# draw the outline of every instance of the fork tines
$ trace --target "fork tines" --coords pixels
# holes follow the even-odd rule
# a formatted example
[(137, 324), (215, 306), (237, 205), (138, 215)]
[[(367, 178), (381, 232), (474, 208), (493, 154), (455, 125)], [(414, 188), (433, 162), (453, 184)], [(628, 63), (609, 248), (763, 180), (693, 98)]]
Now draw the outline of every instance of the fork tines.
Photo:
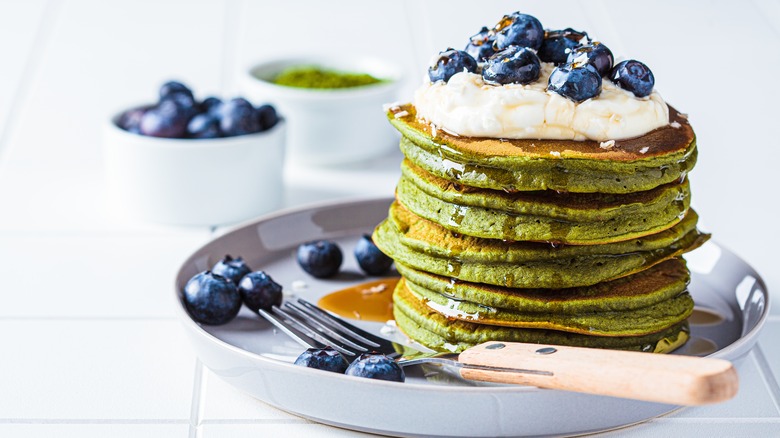
[(364, 352), (368, 350), (364, 347), (357, 344), (341, 334), (337, 330), (322, 323), (318, 317), (313, 317), (296, 304), (287, 302), (284, 309), (276, 308), (274, 310), (298, 324), (302, 325), (316, 334), (323, 338), (322, 342), (330, 341), (334, 347), (338, 346), (344, 349), (348, 349), (352, 352)]
[(324, 348), (327, 346), (316, 339), (315, 340), (316, 334), (304, 326), (297, 324), (294, 325), (285, 321), (284, 319), (272, 313), (259, 308), (258, 311), (263, 317), (277, 328), (289, 336), (298, 343), (304, 346), (314, 348)]
[[(282, 324), (289, 330), (283, 330), (299, 342), (317, 348), (323, 348), (326, 344), (345, 355), (351, 360), (361, 353), (373, 351), (389, 354), (395, 351), (393, 343), (359, 328), (325, 311), (303, 299), (299, 298), (295, 301), (286, 301), (281, 308), (273, 306), (271, 322), (278, 327), (277, 323)], [(290, 334), (289, 329), (295, 330), (297, 333)]]

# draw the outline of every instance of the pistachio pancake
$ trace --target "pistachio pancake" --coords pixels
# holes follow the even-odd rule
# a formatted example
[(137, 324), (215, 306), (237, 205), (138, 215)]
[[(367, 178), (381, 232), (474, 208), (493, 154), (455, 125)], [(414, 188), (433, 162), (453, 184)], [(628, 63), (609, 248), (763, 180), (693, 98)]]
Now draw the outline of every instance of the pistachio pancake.
[(415, 215), (396, 202), (391, 205), (388, 218), (375, 229), (372, 240), (385, 254), (402, 264), (427, 272), (471, 282), (513, 287), (554, 289), (591, 285), (629, 275), (698, 247), (710, 237), (696, 230), (697, 214), (692, 210), (674, 227), (646, 237), (608, 244), (583, 246), (561, 245), (556, 246), (538, 242), (513, 242), (455, 234), (439, 225)]
[(696, 142), (695, 135), (686, 117), (670, 107), (670, 124), (639, 137), (611, 142), (551, 140), (526, 140), (462, 137), (437, 129), (433, 132), (430, 124), (418, 119), (412, 104), (393, 107), (387, 114), (390, 121), (403, 135), (400, 146), (407, 159), (429, 172), (447, 180), (469, 186), (512, 192), (521, 191), (554, 190), (581, 193), (628, 193), (646, 190), (681, 179), (694, 167), (696, 160)]
[(591, 313), (618, 312), (648, 307), (673, 298), (685, 292), (690, 279), (690, 274), (683, 259), (673, 258), (632, 275), (590, 286), (559, 289), (535, 289), (513, 288), (462, 281), (417, 270), (401, 263), (396, 263), (396, 268), (408, 284), (417, 286), (451, 299), (474, 303), (482, 306), (506, 309), (527, 314), (577, 315)]
[(687, 179), (657, 187), (648, 191), (626, 194), (580, 194), (545, 191), (508, 193), (501, 191), (468, 187), (434, 176), (405, 159), (402, 165), (402, 176), (396, 188), (396, 197), (400, 203), (419, 216), (435, 222), (452, 231), (477, 237), (523, 241), (550, 241), (579, 245), (600, 244), (631, 239), (659, 232), (672, 226), (679, 221), (690, 206), (690, 191)]
[(693, 311), (693, 300), (687, 292), (680, 293), (669, 299), (646, 307), (627, 310), (571, 314), (543, 313), (526, 313), (504, 308), (487, 306), (468, 301), (453, 299), (411, 282), (402, 279), (397, 287), (403, 287), (416, 298), (421, 300), (429, 307), (445, 317), (480, 324), (507, 327), (549, 329), (588, 335), (607, 336), (639, 336), (665, 329), (671, 325), (685, 320)]
[(595, 348), (604, 348), (643, 351), (661, 353), (669, 353), (685, 343), (689, 337), (687, 323), (681, 322), (661, 331), (641, 336), (598, 336), (544, 329), (535, 329), (504, 327), (473, 323), (445, 317), (435, 311), (406, 291), (397, 288), (394, 294), (394, 315), (397, 325), (407, 336), (428, 347), (438, 351), (460, 352), (475, 345), (489, 341), (517, 342), (551, 344)]

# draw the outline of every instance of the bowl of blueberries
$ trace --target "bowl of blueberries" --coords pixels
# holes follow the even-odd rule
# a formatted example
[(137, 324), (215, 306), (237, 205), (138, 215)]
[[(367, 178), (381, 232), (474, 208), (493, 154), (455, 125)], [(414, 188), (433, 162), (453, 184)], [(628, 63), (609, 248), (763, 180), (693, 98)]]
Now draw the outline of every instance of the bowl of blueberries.
[(209, 226), (234, 223), (277, 209), (282, 203), (283, 185), (282, 174), (286, 125), (273, 106), (268, 104), (254, 105), (242, 96), (224, 100), (211, 96), (198, 101), (190, 88), (178, 81), (168, 81), (161, 86), (157, 103), (135, 106), (117, 113), (106, 122), (103, 138), (103, 154), (109, 202), (114, 210), (135, 219), (164, 224), (192, 226)]

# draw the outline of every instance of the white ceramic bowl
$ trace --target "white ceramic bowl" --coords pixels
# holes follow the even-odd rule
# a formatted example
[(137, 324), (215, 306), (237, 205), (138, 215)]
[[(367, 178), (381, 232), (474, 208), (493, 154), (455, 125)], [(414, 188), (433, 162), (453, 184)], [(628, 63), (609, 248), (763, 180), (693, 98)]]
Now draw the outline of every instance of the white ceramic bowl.
[(117, 127), (118, 114), (104, 124), (103, 149), (106, 179), (110, 204), (123, 214), (133, 218), (158, 223), (176, 225), (207, 226), (234, 223), (277, 209), (281, 205), (283, 188), (282, 173), (286, 127), (283, 119), (269, 130), (255, 134), (215, 139), (173, 139), (149, 137), (128, 132)]
[[(401, 78), (400, 70), (395, 66), (376, 58), (339, 58), (308, 56), (302, 56), (272, 60), (257, 64), (247, 70), (241, 82), (242, 93), (253, 101), (270, 101), (285, 115), (289, 124), (289, 134), (287, 144), (287, 159), (294, 164), (308, 166), (329, 166), (360, 161), (378, 156), (397, 146), (398, 137), (386, 119), (381, 105), (395, 101)], [(311, 65), (334, 70), (369, 74), (386, 82), (359, 87), (340, 89), (308, 89), (276, 85), (272, 81), (281, 71), (289, 67)]]

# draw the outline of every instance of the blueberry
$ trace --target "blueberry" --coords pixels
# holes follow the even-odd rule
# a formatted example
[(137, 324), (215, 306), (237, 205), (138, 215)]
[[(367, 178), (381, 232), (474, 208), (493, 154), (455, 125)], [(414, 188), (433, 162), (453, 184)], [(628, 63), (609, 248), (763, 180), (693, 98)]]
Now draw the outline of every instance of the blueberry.
[(278, 120), (278, 116), (276, 111), (274, 107), (268, 104), (260, 106), (256, 108), (256, 111), (261, 129), (262, 130), (267, 130), (271, 128), (276, 124)]
[(541, 47), (545, 33), (540, 21), (533, 16), (516, 12), (511, 14), (504, 16), (495, 27), (496, 37), (496, 46), (500, 51), (512, 45), (531, 48), (537, 50)]
[(186, 133), (187, 125), (190, 116), (188, 111), (179, 105), (176, 100), (165, 99), (156, 106), (146, 111), (141, 118), (139, 129), (141, 134), (149, 136), (168, 138), (183, 138)]
[(256, 271), (245, 275), (238, 284), (239, 291), (243, 301), (248, 308), (256, 312), (260, 309), (270, 311), (272, 306), (282, 304), (282, 286), (277, 283), (263, 271)]
[(331, 347), (326, 347), (322, 349), (314, 348), (308, 349), (299, 355), (294, 364), (297, 365), (343, 374), (347, 369), (349, 364), (342, 354)]
[(567, 63), (574, 64), (582, 64), (586, 63), (594, 66), (600, 75), (604, 76), (608, 74), (612, 68), (614, 60), (612, 53), (606, 46), (597, 41), (590, 44), (578, 47), (572, 50), (569, 54), (567, 59)]
[(223, 277), (208, 271), (194, 275), (185, 286), (183, 296), (187, 311), (195, 321), (210, 325), (220, 325), (231, 321), (239, 312), (241, 305), (241, 296), (235, 284)]
[(229, 279), (236, 285), (238, 285), (240, 280), (247, 274), (251, 272), (251, 269), (249, 268), (241, 257), (233, 258), (229, 255), (225, 255), (222, 259), (215, 264), (212, 269), (213, 273)]
[(428, 75), (431, 82), (442, 81), (447, 82), (454, 74), (466, 71), (474, 73), (478, 69), (477, 61), (470, 55), (466, 52), (450, 48), (439, 53), (435, 63), (428, 68)]
[(515, 46), (511, 46), (493, 55), (488, 59), (483, 67), (482, 74), (484, 80), (489, 83), (500, 84), (508, 84), (512, 83), (527, 84), (536, 81), (540, 74), (541, 65), (538, 57), (532, 50), (525, 47)]
[(172, 101), (178, 106), (179, 110), (183, 112), (188, 119), (190, 119), (199, 112), (198, 106), (192, 96), (184, 93), (172, 93), (165, 97), (160, 100), (160, 103), (167, 101)]
[(216, 113), (219, 109), (222, 104), (222, 100), (216, 97), (210, 96), (205, 99), (198, 105), (198, 109), (200, 113), (205, 113), (207, 112), (212, 113)]
[(580, 32), (569, 28), (561, 30), (546, 31), (545, 37), (537, 54), (541, 61), (559, 64), (566, 63), (570, 51), (584, 42), (587, 42), (588, 37), (586, 32)]
[(566, 64), (555, 68), (549, 78), (547, 89), (572, 100), (576, 102), (581, 102), (596, 96), (600, 93), (601, 89), (602, 81), (601, 77), (593, 66), (587, 65), (576, 67), (570, 64)]
[(654, 86), (654, 76), (652, 72), (644, 63), (634, 60), (626, 60), (617, 64), (609, 74), (609, 79), (621, 88), (631, 92), (638, 97), (645, 97), (651, 94)]
[(401, 367), (393, 360), (382, 354), (374, 353), (364, 353), (351, 363), (344, 374), (355, 376), (392, 381), (405, 382), (405, 375)]
[(343, 257), (342, 253), (339, 247), (336, 243), (331, 241), (320, 240), (305, 243), (300, 245), (297, 250), (296, 257), (299, 264), (306, 272), (315, 277), (320, 278), (326, 278), (331, 277), (338, 273)]
[(120, 115), (117, 124), (119, 127), (130, 132), (135, 133), (140, 133), (140, 127), (141, 121), (146, 110), (145, 108), (135, 108), (126, 111)]
[(369, 235), (363, 235), (355, 247), (354, 254), (361, 269), (366, 273), (370, 275), (380, 275), (386, 272), (393, 263), (393, 259), (382, 253), (374, 243)]
[(220, 117), (220, 129), (225, 137), (249, 134), (259, 132), (261, 128), (255, 108), (245, 98), (233, 98), (222, 105), (219, 111)]
[(495, 39), (495, 35), (487, 27), (483, 27), (477, 34), (473, 35), (464, 50), (466, 52), (476, 60), (479, 62), (483, 62), (495, 53), (495, 50), (493, 46)]
[(182, 83), (178, 81), (168, 81), (161, 86), (159, 90), (159, 96), (161, 100), (171, 95), (179, 93), (187, 95), (192, 99), (194, 99), (193, 93), (187, 86)]
[(193, 117), (187, 125), (187, 137), (192, 138), (217, 138), (221, 136), (219, 129), (219, 119), (214, 115), (210, 113), (201, 113)]

